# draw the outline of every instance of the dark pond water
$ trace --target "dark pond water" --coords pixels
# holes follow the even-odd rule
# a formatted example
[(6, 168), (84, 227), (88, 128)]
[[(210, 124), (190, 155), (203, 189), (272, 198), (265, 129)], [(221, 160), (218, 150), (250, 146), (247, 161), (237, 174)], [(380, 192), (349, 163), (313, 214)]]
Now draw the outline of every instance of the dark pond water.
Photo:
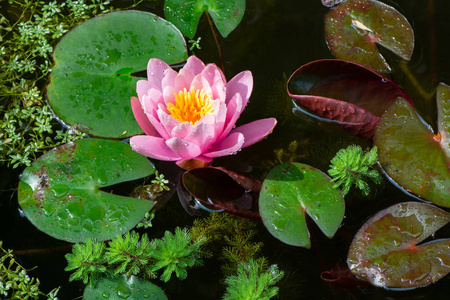
[[(253, 94), (240, 122), (244, 123), (259, 118), (273, 116), (277, 118), (279, 123), (270, 137), (262, 142), (240, 152), (235, 156), (218, 160), (214, 163), (238, 171), (248, 165), (254, 168), (253, 176), (260, 176), (268, 171), (261, 167), (262, 161), (273, 158), (273, 149), (284, 148), (293, 140), (299, 141), (298, 162), (307, 163), (324, 171), (328, 169), (329, 161), (340, 148), (355, 143), (366, 146), (367, 142), (358, 139), (333, 127), (295, 117), (291, 111), (292, 105), (285, 92), (286, 78), (301, 65), (313, 60), (332, 57), (326, 45), (323, 33), (323, 18), (328, 9), (322, 6), (320, 0), (248, 0), (245, 16), (238, 28), (226, 39), (219, 37), (227, 79), (244, 70), (251, 70), (254, 78)], [(372, 199), (366, 199), (355, 193), (347, 197), (346, 219), (333, 239), (329, 240), (317, 229), (312, 230), (313, 246), (311, 250), (284, 245), (269, 235), (263, 226), (258, 227), (259, 234), (254, 239), (264, 241), (261, 253), (287, 273), (280, 285), (280, 299), (447, 299), (450, 292), (450, 276), (428, 287), (407, 291), (391, 291), (370, 286), (348, 289), (323, 282), (320, 278), (320, 273), (345, 262), (349, 245), (355, 233), (367, 219), (376, 212), (395, 203), (414, 200), (386, 181)], [(65, 272), (66, 262), (64, 256), (68, 251), (68, 243), (56, 240), (39, 231), (20, 215), (16, 190), (20, 171), (3, 168), (1, 172), (0, 193), (0, 237), (5, 247), (16, 250), (21, 263), (27, 268), (38, 267), (29, 274), (40, 278), (42, 290), (48, 291), (61, 285), (60, 299), (74, 299), (81, 296), (85, 286), (78, 282), (68, 283), (69, 273)], [(409, 65), (412, 73), (427, 92), (432, 92), (439, 81), (450, 84), (449, 21), (450, 3), (446, 0), (399, 0), (395, 1), (384, 1), (399, 10), (413, 24), (416, 40), (416, 49)], [(223, 292), (220, 269), (216, 260), (206, 260), (205, 266), (190, 270), (187, 279), (183, 281), (173, 280), (165, 285), (155, 282), (165, 289), (169, 299), (220, 299)], [(146, 231), (151, 236), (160, 237), (166, 229), (171, 230), (176, 226), (190, 226), (194, 220), (185, 213), (175, 196), (164, 208), (158, 211), (153, 223), (154, 227)], [(426, 120), (432, 123), (436, 118), (434, 97), (428, 100), (420, 97), (415, 86), (399, 68), (395, 57), (387, 54), (394, 70), (392, 78), (406, 89), (415, 101), (417, 109)], [(202, 17), (196, 37), (201, 37), (201, 50), (194, 51), (205, 62), (221, 63), (206, 17)], [(140, 8), (162, 16), (162, 1), (146, 1)], [(450, 229), (448, 225), (436, 234), (435, 238), (450, 237)]]

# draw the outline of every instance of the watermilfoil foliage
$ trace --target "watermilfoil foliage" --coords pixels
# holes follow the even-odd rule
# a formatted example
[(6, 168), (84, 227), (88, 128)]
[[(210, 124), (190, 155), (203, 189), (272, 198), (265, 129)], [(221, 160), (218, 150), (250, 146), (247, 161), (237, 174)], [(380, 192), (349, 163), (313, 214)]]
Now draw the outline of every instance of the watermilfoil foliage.
[(209, 163), (212, 158), (234, 154), (242, 148), (252, 145), (267, 136), (273, 129), (276, 124), (276, 118), (262, 119), (234, 128), (237, 120), (248, 102), (253, 86), (253, 79), (250, 71), (243, 71), (227, 82), (223, 73), (215, 64), (206, 64), (192, 55), (179, 72), (174, 71), (169, 65), (158, 59), (151, 59), (148, 64), (148, 80), (140, 80), (137, 84), (137, 90), (138, 98), (132, 96), (131, 103), (135, 117), (139, 124), (146, 134), (132, 137), (129, 143), (134, 150), (148, 157), (160, 160), (175, 161), (179, 164), (188, 159), (194, 159)]

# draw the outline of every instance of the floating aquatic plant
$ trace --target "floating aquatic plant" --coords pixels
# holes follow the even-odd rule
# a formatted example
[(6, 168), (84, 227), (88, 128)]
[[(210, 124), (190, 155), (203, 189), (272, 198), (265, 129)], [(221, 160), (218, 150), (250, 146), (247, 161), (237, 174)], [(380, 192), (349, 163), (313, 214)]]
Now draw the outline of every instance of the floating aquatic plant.
[(340, 187), (343, 195), (345, 196), (349, 191), (352, 186), (354, 186), (361, 190), (364, 195), (368, 196), (371, 190), (368, 180), (380, 185), (382, 179), (380, 173), (376, 170), (374, 166), (377, 162), (377, 147), (373, 147), (370, 151), (364, 153), (361, 147), (356, 145), (350, 145), (348, 148), (339, 150), (331, 161), (330, 169), (328, 171), (332, 179), (335, 183), (334, 187), (336, 188)]

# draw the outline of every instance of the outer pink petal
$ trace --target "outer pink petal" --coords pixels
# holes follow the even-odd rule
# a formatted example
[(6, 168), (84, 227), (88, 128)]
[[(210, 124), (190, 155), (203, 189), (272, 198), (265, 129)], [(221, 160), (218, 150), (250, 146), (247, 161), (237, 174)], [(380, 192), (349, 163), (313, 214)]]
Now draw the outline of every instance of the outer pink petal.
[(205, 67), (205, 65), (201, 60), (194, 56), (190, 56), (187, 61), (183, 69), (186, 69), (190, 71), (195, 75), (197, 75), (201, 73)]
[(169, 134), (161, 123), (157, 115), (156, 118), (154, 115), (146, 113), (147, 116), (149, 120), (154, 127), (162, 138), (167, 139), (171, 138)]
[(191, 84), (191, 88), (194, 88), (194, 90), (199, 90), (203, 89), (206, 94), (211, 95), (212, 95), (212, 90), (210, 85), (208, 81), (201, 75), (196, 75), (198, 76), (195, 76)]
[(171, 69), (171, 68), (168, 64), (163, 61), (159, 59), (158, 59), (153, 58), (149, 60), (147, 67), (147, 72), (148, 82), (150, 86), (159, 90), (162, 91), (162, 81), (165, 76), (166, 73), (171, 71), (166, 71), (167, 69)]
[(216, 139), (216, 134), (213, 125), (202, 123), (199, 123), (195, 124), (191, 131), (185, 138), (185, 140), (194, 143), (199, 146), (202, 152), (207, 151), (210, 146)]
[(238, 127), (232, 130), (232, 132), (230, 135), (238, 132), (243, 134), (245, 138), (245, 142), (242, 146), (242, 148), (249, 146), (265, 138), (269, 134), (273, 131), (273, 129), (277, 123), (277, 120), (274, 118), (268, 118), (264, 119), (257, 120), (252, 122)]
[(178, 138), (173, 138), (166, 140), (165, 144), (177, 154), (175, 155), (177, 155), (183, 159), (194, 158), (200, 155), (202, 152), (199, 146), (191, 142)]
[(250, 97), (252, 91), (253, 85), (253, 80), (252, 75), (250, 71), (243, 71), (234, 77), (227, 83), (226, 88), (227, 100), (231, 99), (236, 93), (240, 93), (242, 99), (244, 109)]
[(143, 109), (145, 113), (150, 114), (156, 116), (156, 111), (158, 108), (158, 104), (164, 102), (161, 91), (151, 88), (148, 92), (147, 94), (140, 98), (139, 99), (141, 103)]
[(143, 155), (154, 159), (161, 160), (172, 161), (181, 159), (181, 157), (174, 153), (166, 144), (164, 139), (159, 137), (147, 136), (138, 135), (131, 138), (130, 141), (130, 145), (133, 150)]
[(241, 149), (243, 144), (244, 144), (244, 136), (241, 132), (236, 132), (231, 134), (224, 139), (220, 142), (214, 145), (214, 147), (209, 152), (205, 153), (203, 153), (204, 156), (209, 157), (217, 157), (230, 155), (235, 154)]
[(224, 75), (221, 69), (220, 69), (214, 64), (207, 64), (205, 68), (201, 73), (208, 81), (211, 86), (216, 82), (219, 81), (226, 83), (226, 80)]
[(219, 141), (225, 138), (230, 132), (235, 125), (235, 124), (241, 113), (243, 109), (242, 99), (241, 98), (240, 94), (235, 94), (232, 99), (231, 99), (227, 105), (226, 119), (225, 120), (224, 127), (223, 131), (218, 139), (218, 141)]
[(137, 121), (139, 125), (143, 130), (145, 134), (152, 136), (160, 136), (156, 129), (155, 128), (151, 123), (147, 117), (143, 110), (140, 102), (138, 98), (136, 97), (131, 97), (130, 102), (131, 100), (131, 105), (135, 118)]

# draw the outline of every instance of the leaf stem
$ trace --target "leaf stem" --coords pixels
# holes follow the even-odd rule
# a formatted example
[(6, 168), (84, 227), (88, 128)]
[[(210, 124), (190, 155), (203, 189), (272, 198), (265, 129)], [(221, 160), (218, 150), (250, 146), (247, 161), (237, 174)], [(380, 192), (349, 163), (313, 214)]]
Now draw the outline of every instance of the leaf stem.
[(224, 73), (225, 73), (225, 68), (224, 64), (221, 50), (217, 35), (214, 29), (212, 20), (208, 12), (209, 11), (205, 11), (206, 16), (210, 27), (215, 41), (219, 56), (221, 63), (221, 68)]

